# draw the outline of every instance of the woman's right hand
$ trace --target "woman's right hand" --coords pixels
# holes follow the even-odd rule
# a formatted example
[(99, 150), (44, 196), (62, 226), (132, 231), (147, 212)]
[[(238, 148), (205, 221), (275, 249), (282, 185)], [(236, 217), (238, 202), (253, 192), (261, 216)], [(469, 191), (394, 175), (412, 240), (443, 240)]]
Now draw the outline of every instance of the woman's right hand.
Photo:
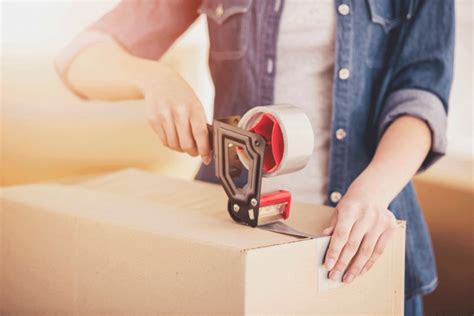
[(208, 164), (211, 160), (206, 118), (202, 105), (192, 89), (176, 71), (159, 61), (154, 61), (133, 56), (116, 44), (107, 42), (92, 45), (80, 53), (74, 60), (67, 70), (67, 80), (77, 93), (89, 99), (95, 99), (111, 101), (145, 98), (148, 109), (148, 122), (160, 138), (163, 144), (169, 148), (195, 156), (200, 155), (204, 163)]
[(204, 164), (209, 164), (211, 160), (210, 148), (206, 117), (201, 103), (192, 89), (182, 77), (175, 71), (162, 63), (158, 62), (156, 66), (148, 76), (144, 77), (138, 85), (143, 93), (148, 109), (148, 121), (153, 130), (157, 133), (163, 145), (180, 152), (185, 152), (192, 156), (200, 155)]

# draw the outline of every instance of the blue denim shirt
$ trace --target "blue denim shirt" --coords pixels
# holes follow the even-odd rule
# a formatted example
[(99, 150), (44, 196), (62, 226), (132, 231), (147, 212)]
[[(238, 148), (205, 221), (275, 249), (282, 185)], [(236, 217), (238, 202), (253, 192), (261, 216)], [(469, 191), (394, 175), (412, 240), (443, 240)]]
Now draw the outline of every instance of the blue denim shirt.
[[(410, 115), (423, 119), (432, 131), (432, 148), (421, 169), (425, 169), (446, 152), (446, 119), (452, 74), (454, 34), (454, 4), (452, 0), (334, 0), (337, 17), (336, 56), (333, 84), (332, 134), (342, 127), (348, 135), (343, 139), (332, 137), (330, 149), (329, 182), (326, 205), (335, 206), (337, 201), (330, 196), (335, 192), (344, 194), (352, 182), (369, 164), (382, 133), (393, 120), (402, 115)], [(215, 117), (242, 114), (254, 106), (273, 104), (275, 67), (267, 67), (268, 62), (278, 66), (276, 52), (279, 23), (285, 0), (264, 1), (260, 0), (165, 0), (123, 2), (91, 27), (89, 31), (106, 33), (131, 53), (144, 58), (157, 59), (196, 18), (199, 12), (207, 16), (210, 39), (209, 65), (215, 86)], [(411, 182), (398, 195), (388, 207), (398, 219), (407, 220), (405, 294), (407, 298), (432, 291), (437, 285), (436, 268), (429, 234)], [(196, 179), (217, 183), (213, 166), (202, 165)]]

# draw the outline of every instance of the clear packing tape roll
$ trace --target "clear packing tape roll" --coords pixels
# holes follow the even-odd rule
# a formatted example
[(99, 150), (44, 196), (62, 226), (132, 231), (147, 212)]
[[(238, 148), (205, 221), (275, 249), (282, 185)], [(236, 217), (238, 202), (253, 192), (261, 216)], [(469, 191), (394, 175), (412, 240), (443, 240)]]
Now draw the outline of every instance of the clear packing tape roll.
[[(297, 171), (305, 167), (313, 151), (314, 141), (313, 130), (309, 119), (301, 109), (295, 106), (283, 104), (281, 105), (261, 106), (253, 108), (244, 114), (240, 121), (238, 126), (243, 129), (251, 131), (264, 137), (266, 141), (263, 168), (263, 176), (270, 177), (289, 173)], [(250, 162), (244, 151), (237, 151), (240, 160), (247, 169)]]

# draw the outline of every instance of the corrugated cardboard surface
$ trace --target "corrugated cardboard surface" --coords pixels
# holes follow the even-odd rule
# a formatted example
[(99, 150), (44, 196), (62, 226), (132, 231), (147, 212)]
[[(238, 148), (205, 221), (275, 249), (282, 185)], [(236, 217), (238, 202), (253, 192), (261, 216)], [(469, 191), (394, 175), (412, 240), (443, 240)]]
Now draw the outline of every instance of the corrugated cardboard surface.
[[(403, 314), (404, 227), (401, 223), (396, 235), (372, 271), (349, 285), (328, 281), (321, 262), (329, 237), (302, 240), (232, 223), (225, 209), (228, 201), (221, 187), (208, 184), (171, 179), (133, 170), (129, 170), (73, 185), (31, 185), (4, 189), (1, 196), (0, 231), (1, 268), (0, 273), (0, 307), (4, 314), (27, 312), (93, 314), (137, 313), (142, 314), (289, 314)], [(296, 228), (317, 234), (328, 223), (332, 210), (325, 207), (295, 204), (290, 224)]]

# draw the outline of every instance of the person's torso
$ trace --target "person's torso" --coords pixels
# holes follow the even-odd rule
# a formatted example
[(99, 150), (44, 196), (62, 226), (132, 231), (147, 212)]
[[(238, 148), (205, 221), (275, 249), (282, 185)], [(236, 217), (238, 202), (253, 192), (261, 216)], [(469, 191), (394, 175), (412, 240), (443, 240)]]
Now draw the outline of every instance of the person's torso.
[[(386, 97), (392, 73), (392, 58), (397, 57), (396, 52), (402, 22), (412, 16), (415, 0), (359, 0), (334, 0), (333, 4), (336, 12), (336, 39), (332, 88), (332, 108), (329, 132), (329, 160), (325, 204), (335, 206), (352, 182), (368, 165), (376, 148), (376, 130), (381, 108)], [(209, 64), (215, 88), (215, 102), (214, 117), (222, 117), (232, 115), (241, 115), (253, 107), (273, 104), (276, 96), (275, 70), (278, 65), (277, 47), (281, 15), (286, 3), (282, 0), (267, 1), (247, 0), (203, 0), (200, 11), (207, 16), (210, 41)], [(436, 285), (436, 271), (427, 228), (418, 205), (413, 187), (409, 183), (388, 207), (400, 219), (407, 220), (406, 295), (422, 294), (431, 291)], [(218, 182), (212, 165), (202, 166), (196, 178), (203, 181)], [(313, 30), (314, 36), (318, 36), (318, 30)]]
[(297, 106), (303, 110), (309, 118), (313, 129), (315, 142), (312, 154), (305, 168), (296, 172), (276, 177), (263, 178), (262, 191), (269, 192), (281, 189), (289, 190), (296, 201), (319, 204), (323, 204), (326, 199), (326, 190), (328, 182), (328, 172), (332, 98), (332, 79), (335, 57), (335, 30), (336, 26), (334, 5), (331, 1), (323, 0), (287, 0), (282, 12), (277, 43), (277, 57), (275, 67), (274, 104), (291, 104)]

